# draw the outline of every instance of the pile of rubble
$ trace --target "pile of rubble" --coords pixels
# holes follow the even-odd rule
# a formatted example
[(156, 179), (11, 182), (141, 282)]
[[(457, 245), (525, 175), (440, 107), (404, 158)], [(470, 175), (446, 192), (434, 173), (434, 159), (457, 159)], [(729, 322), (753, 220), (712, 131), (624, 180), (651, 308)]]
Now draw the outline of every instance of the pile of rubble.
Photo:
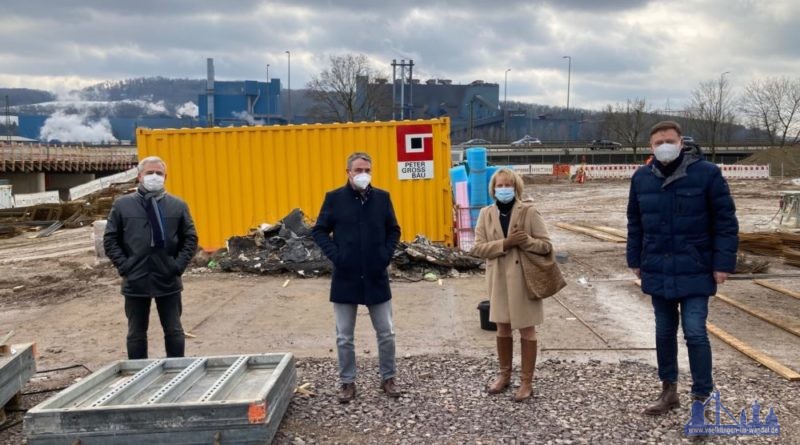
[[(311, 226), (306, 222), (303, 212), (299, 209), (295, 209), (275, 225), (265, 224), (252, 231), (246, 236), (237, 236), (229, 238), (227, 242), (227, 253), (218, 260), (219, 269), (229, 272), (239, 272), (259, 274), (278, 274), (291, 273), (303, 277), (315, 277), (331, 273), (333, 265), (311, 238)], [(425, 279), (436, 280), (443, 276), (454, 276), (479, 270), (483, 264), (482, 260), (471, 256), (459, 250), (434, 244), (422, 236), (418, 236), (412, 243), (399, 243), (394, 253), (390, 268), (393, 277), (414, 281)]]

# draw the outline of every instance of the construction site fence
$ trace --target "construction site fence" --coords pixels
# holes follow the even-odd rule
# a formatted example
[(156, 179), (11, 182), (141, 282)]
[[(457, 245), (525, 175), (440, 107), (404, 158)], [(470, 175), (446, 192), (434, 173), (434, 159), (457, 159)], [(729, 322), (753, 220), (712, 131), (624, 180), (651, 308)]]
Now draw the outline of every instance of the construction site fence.
[[(601, 165), (589, 164), (585, 165), (559, 164), (521, 164), (509, 166), (517, 173), (523, 175), (535, 175), (572, 177), (582, 166), (588, 179), (627, 179), (632, 177), (636, 170), (641, 167), (641, 164), (609, 164)], [(730, 179), (770, 179), (770, 165), (729, 165), (719, 164), (723, 176)]]

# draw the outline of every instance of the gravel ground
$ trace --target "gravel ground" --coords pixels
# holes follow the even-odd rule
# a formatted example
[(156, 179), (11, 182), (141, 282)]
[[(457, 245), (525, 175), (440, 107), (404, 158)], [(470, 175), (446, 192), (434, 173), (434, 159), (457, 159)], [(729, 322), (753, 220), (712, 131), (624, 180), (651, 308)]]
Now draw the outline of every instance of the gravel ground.
[[(533, 400), (518, 404), (511, 400), (513, 390), (497, 396), (488, 396), (482, 388), (494, 376), (495, 358), (478, 358), (459, 355), (409, 356), (398, 359), (398, 382), (406, 393), (398, 400), (389, 399), (378, 389), (377, 360), (359, 356), (358, 394), (356, 400), (344, 406), (336, 401), (336, 359), (302, 358), (297, 360), (298, 384), (308, 383), (314, 397), (295, 395), (273, 443), (295, 445), (310, 444), (521, 444), (538, 443), (571, 444), (659, 444), (688, 443), (718, 444), (739, 443), (800, 444), (800, 401), (797, 382), (788, 382), (770, 371), (746, 361), (737, 369), (715, 367), (715, 378), (725, 406), (735, 414), (757, 399), (762, 405), (762, 419), (773, 405), (781, 426), (781, 435), (777, 437), (729, 437), (689, 438), (682, 436), (683, 426), (689, 419), (689, 377), (682, 376), (680, 384), (682, 407), (656, 419), (639, 413), (658, 394), (659, 388), (655, 367), (639, 362), (602, 363), (594, 360), (582, 361), (544, 360), (537, 365)], [(24, 388), (22, 408), (29, 409), (55, 393), (48, 390), (67, 386), (89, 373), (82, 369), (70, 369), (62, 372), (39, 374)], [(21, 422), (23, 411), (9, 412), (9, 422), (0, 429), (0, 444), (24, 444)]]
[(780, 437), (730, 437), (688, 438), (683, 435), (683, 426), (689, 419), (689, 379), (683, 375), (680, 384), (682, 407), (656, 419), (639, 413), (658, 393), (660, 388), (654, 367), (633, 361), (608, 364), (591, 360), (587, 363), (549, 359), (537, 365), (534, 399), (521, 404), (511, 401), (511, 391), (495, 396), (486, 395), (482, 387), (493, 377), (494, 359), (450, 355), (409, 357), (398, 360), (398, 382), (407, 393), (398, 400), (391, 400), (379, 391), (376, 359), (360, 358), (356, 400), (344, 406), (336, 401), (336, 361), (331, 359), (300, 359), (297, 364), (299, 384), (308, 383), (317, 396), (295, 396), (273, 444), (494, 444), (553, 443), (557, 444), (766, 443), (800, 443), (800, 405), (798, 386), (754, 365), (744, 365), (745, 369), (715, 369), (715, 378), (722, 395), (722, 402), (735, 415), (756, 398), (763, 404), (762, 419), (773, 404), (781, 426)]

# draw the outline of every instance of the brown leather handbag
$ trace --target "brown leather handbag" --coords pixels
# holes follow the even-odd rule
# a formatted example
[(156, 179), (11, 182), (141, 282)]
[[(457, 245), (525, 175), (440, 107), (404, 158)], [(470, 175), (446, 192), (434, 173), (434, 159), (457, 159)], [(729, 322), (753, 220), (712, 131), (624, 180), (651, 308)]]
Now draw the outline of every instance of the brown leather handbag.
[[(519, 249), (520, 262), (528, 291), (528, 297), (532, 300), (540, 300), (554, 295), (566, 286), (566, 283), (555, 259), (554, 248), (546, 255), (539, 255)], [(531, 207), (526, 205), (524, 208), (523, 221), (527, 222), (527, 213)], [(525, 224), (526, 233), (530, 233), (528, 225)]]

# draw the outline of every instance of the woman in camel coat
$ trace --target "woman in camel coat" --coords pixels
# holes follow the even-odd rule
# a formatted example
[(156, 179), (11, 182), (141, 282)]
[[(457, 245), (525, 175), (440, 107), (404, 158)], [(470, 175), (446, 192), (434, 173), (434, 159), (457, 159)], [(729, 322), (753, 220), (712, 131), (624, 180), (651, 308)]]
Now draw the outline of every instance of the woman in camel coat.
[(501, 168), (492, 176), (489, 186), (489, 194), (496, 203), (481, 210), (475, 230), (475, 244), (471, 254), (486, 259), (486, 276), (490, 297), (490, 310), (489, 319), (497, 324), (497, 347), (499, 370), (497, 377), (486, 389), (491, 395), (500, 393), (510, 386), (513, 354), (513, 330), (519, 330), (521, 339), (521, 359), (520, 386), (514, 397), (515, 401), (523, 401), (532, 396), (532, 383), (537, 354), (536, 326), (543, 321), (542, 300), (530, 300), (520, 261), (520, 249), (539, 255), (548, 255), (553, 248), (546, 227), (538, 211), (529, 204), (521, 201), (523, 186), (522, 178), (511, 169)]

